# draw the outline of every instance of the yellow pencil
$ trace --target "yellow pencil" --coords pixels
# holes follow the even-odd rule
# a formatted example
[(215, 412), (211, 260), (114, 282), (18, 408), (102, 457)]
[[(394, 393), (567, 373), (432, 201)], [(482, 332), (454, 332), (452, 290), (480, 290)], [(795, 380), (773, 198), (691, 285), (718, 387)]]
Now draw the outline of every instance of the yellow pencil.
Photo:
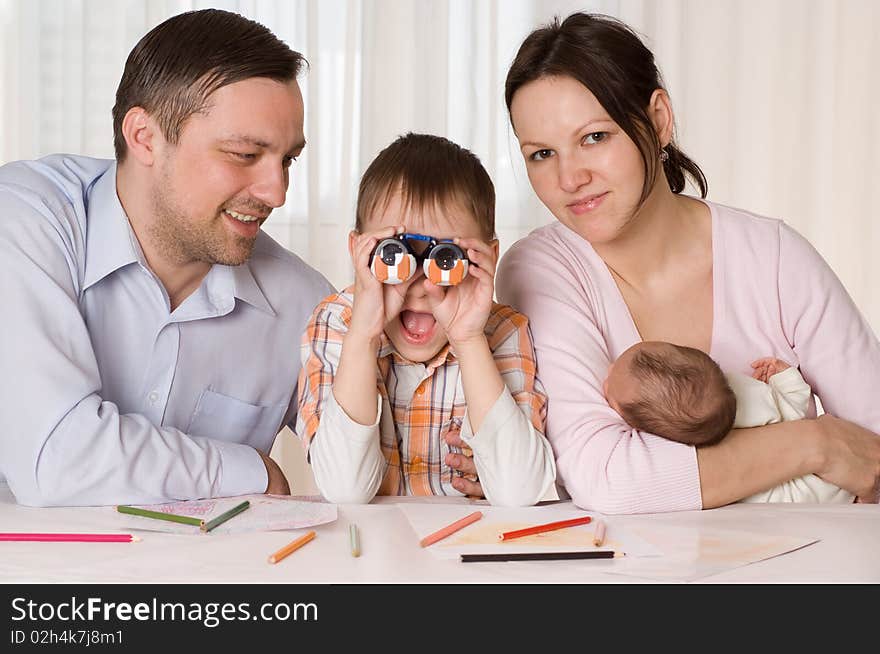
[(593, 542), (594, 546), (602, 546), (605, 540), (606, 528), (605, 522), (597, 519), (595, 527), (593, 538)]
[(316, 535), (315, 531), (309, 531), (309, 532), (280, 549), (268, 557), (268, 561), (270, 564), (274, 564), (282, 560), (295, 551), (312, 540)]

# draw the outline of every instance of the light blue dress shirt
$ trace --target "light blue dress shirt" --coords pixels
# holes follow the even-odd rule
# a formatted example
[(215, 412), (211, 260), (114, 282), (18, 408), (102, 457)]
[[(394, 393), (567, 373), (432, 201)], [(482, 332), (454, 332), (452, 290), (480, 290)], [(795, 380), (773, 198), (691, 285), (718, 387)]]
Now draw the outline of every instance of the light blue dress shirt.
[(264, 492), (268, 476), (256, 449), (268, 454), (278, 430), (295, 419), (300, 337), (315, 305), (334, 290), (323, 276), (261, 231), (250, 260), (237, 267), (214, 265), (197, 290), (172, 312), (165, 288), (149, 268), (115, 191), (116, 162), (55, 154), (37, 161), (16, 162), (0, 167), (0, 308), (5, 311), (0, 349), (0, 471), (20, 503), (31, 505), (93, 505), (155, 502)]

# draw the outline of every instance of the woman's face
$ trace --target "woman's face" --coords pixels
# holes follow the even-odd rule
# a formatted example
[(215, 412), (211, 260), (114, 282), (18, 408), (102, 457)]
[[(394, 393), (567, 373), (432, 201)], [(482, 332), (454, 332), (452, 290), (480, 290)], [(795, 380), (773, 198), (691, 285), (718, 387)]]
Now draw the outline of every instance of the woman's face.
[(558, 220), (593, 244), (607, 243), (616, 239), (625, 231), (638, 205), (643, 187), (645, 170), (637, 145), (610, 117), (590, 90), (570, 76), (540, 78), (524, 85), (514, 94), (511, 105), (511, 117), (532, 186), (538, 196)]

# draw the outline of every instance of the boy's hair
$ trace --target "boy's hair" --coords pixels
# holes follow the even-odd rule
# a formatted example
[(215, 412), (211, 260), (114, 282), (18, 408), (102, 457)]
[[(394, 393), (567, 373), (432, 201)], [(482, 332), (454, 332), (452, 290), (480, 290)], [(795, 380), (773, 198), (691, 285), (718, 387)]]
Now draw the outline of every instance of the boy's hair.
[(216, 9), (206, 9), (183, 13), (172, 17), (155, 27), (140, 40), (128, 56), (116, 94), (116, 102), (113, 108), (114, 147), (117, 160), (123, 162), (128, 151), (121, 128), (125, 115), (133, 107), (139, 106), (156, 118), (166, 140), (176, 144), (184, 122), (193, 114), (205, 110), (210, 94), (224, 86), (255, 77), (262, 77), (282, 82), (295, 80), (306, 61), (301, 54), (292, 50), (263, 25), (235, 13)]
[(402, 194), (404, 207), (422, 210), (427, 207), (442, 206), (455, 202), (468, 209), (480, 228), (482, 236), (487, 240), (494, 238), (495, 189), (491, 179), (475, 154), (443, 137), (411, 133), (399, 137), (376, 156), (361, 178), (358, 194), (355, 229), (363, 233), (363, 226), (377, 208), (388, 201), (398, 189)]
[(640, 350), (633, 355), (628, 371), (638, 382), (641, 396), (636, 400), (621, 404), (622, 417), (633, 427), (676, 441), (693, 445), (709, 445), (720, 441), (732, 429), (736, 414), (736, 397), (719, 366), (705, 353), (694, 348), (671, 345), (668, 347), (651, 351)]

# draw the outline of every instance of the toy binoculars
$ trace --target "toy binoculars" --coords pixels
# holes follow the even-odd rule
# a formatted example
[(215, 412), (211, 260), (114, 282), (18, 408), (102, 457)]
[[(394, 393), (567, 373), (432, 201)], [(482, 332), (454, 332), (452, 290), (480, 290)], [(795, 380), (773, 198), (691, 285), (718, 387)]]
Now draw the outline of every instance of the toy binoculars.
[[(386, 284), (399, 284), (411, 278), (417, 272), (417, 265), (421, 265), (426, 278), (436, 285), (443, 286), (451, 286), (459, 284), (467, 275), (469, 262), (463, 250), (450, 240), (436, 239), (427, 235), (405, 233), (381, 240), (373, 251), (370, 268), (375, 278)], [(429, 243), (421, 254), (415, 252), (409, 241), (423, 241)]]

